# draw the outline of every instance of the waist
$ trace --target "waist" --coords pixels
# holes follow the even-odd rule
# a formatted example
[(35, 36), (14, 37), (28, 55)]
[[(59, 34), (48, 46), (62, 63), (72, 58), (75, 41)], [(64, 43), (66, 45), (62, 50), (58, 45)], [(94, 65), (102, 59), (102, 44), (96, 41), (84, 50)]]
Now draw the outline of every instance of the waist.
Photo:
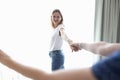
[(52, 50), (54, 51), (49, 51), (50, 53), (53, 52), (62, 52), (62, 50)]

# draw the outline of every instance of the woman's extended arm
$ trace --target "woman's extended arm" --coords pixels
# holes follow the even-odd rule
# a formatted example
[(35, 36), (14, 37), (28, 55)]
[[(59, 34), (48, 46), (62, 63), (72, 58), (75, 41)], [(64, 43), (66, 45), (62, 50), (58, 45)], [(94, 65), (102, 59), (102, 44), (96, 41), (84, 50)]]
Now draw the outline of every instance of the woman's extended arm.
[(60, 31), (60, 35), (67, 43), (68, 41), (68, 43), (70, 46), (73, 42), (67, 35), (64, 30), (64, 28), (61, 28)]

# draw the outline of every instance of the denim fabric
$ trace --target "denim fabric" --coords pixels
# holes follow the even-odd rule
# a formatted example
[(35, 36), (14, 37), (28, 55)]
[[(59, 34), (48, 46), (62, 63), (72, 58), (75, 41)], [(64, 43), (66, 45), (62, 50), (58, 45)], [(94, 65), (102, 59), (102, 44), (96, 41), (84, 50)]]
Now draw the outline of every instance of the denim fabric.
[(54, 71), (60, 69), (64, 69), (64, 55), (62, 51), (60, 50), (56, 50), (54, 51), (50, 51), (49, 54), (50, 58), (51, 56), (52, 62), (52, 71)]
[(109, 57), (97, 63), (93, 66), (92, 67), (92, 71), (95, 76), (97, 79), (98, 80), (120, 80), (120, 50), (116, 51), (112, 54), (113, 55), (107, 56)]

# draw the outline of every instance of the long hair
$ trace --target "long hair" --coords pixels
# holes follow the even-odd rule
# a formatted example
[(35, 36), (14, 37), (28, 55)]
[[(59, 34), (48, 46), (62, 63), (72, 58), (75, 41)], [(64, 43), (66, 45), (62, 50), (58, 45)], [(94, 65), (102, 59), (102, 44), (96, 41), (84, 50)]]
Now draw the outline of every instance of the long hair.
[[(56, 11), (57, 12), (60, 14), (61, 18), (61, 20), (59, 24), (58, 25), (63, 23), (63, 17), (61, 11), (58, 9), (54, 9), (56, 10), (53, 10), (52, 14), (53, 15)], [(52, 16), (51, 17), (51, 24), (53, 28), (55, 28), (54, 23), (52, 21)]]

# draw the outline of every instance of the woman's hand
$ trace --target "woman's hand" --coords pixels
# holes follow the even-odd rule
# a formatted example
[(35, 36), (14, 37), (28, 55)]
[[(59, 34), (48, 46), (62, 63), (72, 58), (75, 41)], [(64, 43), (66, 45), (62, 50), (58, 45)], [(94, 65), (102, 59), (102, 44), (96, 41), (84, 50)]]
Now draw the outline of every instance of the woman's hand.
[(75, 52), (81, 50), (80, 45), (80, 43), (72, 43), (70, 46), (72, 50), (72, 52), (75, 51)]

